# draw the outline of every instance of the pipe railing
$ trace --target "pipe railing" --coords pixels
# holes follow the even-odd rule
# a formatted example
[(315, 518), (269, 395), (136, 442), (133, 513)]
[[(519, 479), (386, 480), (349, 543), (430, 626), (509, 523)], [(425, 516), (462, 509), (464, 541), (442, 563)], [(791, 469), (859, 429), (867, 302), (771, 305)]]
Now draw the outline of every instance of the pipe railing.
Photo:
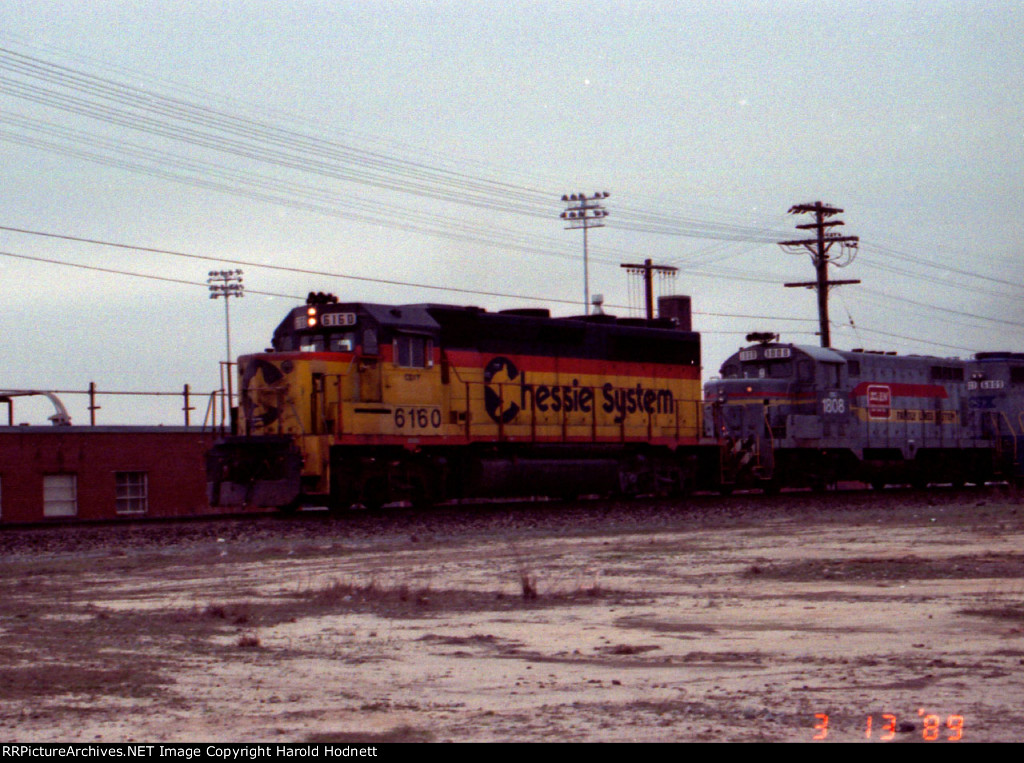
[(35, 396), (47, 397), (53, 405), (56, 412), (48, 420), (55, 426), (72, 426), (72, 418), (62, 398), (85, 397), (90, 426), (99, 426), (97, 412), (104, 409), (99, 400), (111, 398), (179, 398), (181, 402), (180, 410), (184, 426), (192, 426), (192, 412), (196, 410), (195, 400), (205, 398), (210, 400), (202, 427), (217, 431), (225, 431), (230, 425), (231, 402), (225, 389), (217, 389), (210, 392), (197, 393), (186, 383), (180, 391), (151, 391), (100, 389), (94, 382), (90, 382), (86, 390), (61, 389), (57, 390), (0, 389), (0, 403), (7, 405), (7, 426), (14, 426), (15, 419), (14, 406), (15, 398)]

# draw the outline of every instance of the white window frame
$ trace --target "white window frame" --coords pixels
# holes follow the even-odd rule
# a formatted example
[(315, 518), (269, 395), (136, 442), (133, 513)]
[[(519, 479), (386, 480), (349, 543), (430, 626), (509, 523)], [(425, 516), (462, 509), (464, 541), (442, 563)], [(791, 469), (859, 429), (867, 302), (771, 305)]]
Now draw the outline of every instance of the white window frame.
[(115, 510), (118, 515), (139, 515), (148, 513), (148, 472), (141, 470), (124, 470), (115, 472)]
[(55, 473), (43, 475), (43, 517), (70, 517), (77, 516), (77, 473)]

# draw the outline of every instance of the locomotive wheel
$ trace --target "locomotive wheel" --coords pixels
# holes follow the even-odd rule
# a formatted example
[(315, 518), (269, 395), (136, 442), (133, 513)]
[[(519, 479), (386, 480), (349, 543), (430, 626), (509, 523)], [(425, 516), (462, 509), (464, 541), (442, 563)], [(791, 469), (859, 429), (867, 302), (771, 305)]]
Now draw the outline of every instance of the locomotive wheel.
[(375, 476), (366, 480), (363, 486), (360, 502), (367, 510), (374, 511), (379, 511), (383, 506), (391, 501), (387, 480), (384, 476)]
[(434, 506), (438, 502), (437, 491), (433, 489), (428, 474), (419, 478), (414, 479), (410, 499), (412, 506), (418, 509), (428, 509)]

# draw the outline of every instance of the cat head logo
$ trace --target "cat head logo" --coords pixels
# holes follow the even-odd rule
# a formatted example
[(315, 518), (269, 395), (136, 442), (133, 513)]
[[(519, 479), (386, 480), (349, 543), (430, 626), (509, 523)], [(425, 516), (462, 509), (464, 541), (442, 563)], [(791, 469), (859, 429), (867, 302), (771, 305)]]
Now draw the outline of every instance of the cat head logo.
[(284, 361), (280, 366), (262, 359), (252, 359), (244, 367), (241, 380), (241, 398), (243, 414), (250, 427), (268, 427), (281, 417), (285, 394), (289, 385), (287, 375), (291, 370), (292, 365), (290, 361)]
[(517, 402), (521, 395), (519, 390), (522, 380), (521, 373), (510, 359), (499, 356), (492, 359), (484, 368), (484, 403), (487, 414), (496, 422), (507, 424), (514, 420), (521, 408)]

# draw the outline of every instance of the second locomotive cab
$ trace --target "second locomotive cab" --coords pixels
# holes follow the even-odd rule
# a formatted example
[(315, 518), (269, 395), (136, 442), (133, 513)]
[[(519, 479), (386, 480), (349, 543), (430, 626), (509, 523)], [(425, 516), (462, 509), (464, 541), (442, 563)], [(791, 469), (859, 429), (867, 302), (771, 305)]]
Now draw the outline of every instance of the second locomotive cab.
[(1024, 421), (1024, 356), (1008, 353), (983, 353), (970, 360), (829, 349), (776, 342), (774, 335), (752, 336), (762, 340), (729, 357), (721, 367), (721, 377), (705, 384), (704, 433), (719, 443), (722, 490), (738, 487), (761, 487), (771, 491), (786, 486), (824, 487), (841, 480), (858, 480), (882, 489), (886, 484), (981, 483), (993, 479), (1020, 478)]
[(394, 501), (428, 502), (470, 496), (571, 495), (607, 492), (668, 493), (691, 489), (700, 470), (701, 363), (699, 335), (675, 320), (631, 320), (602, 315), (553, 319), (546, 310), (534, 309), (490, 313), (479, 308), (429, 304), (407, 305), (344, 303), (323, 295), (311, 295), (307, 305), (292, 310), (275, 330), (270, 350), (238, 359), (239, 401), (237, 433), (217, 445), (207, 457), (211, 504), (289, 506), (301, 503), (375, 506)]

